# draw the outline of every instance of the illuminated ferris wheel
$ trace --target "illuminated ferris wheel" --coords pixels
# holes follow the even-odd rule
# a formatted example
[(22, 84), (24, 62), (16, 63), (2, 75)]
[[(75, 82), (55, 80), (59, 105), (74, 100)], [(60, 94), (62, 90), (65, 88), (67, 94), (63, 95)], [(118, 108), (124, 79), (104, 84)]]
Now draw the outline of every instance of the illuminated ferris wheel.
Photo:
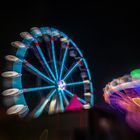
[(59, 112), (63, 112), (71, 110), (84, 109), (88, 109), (93, 106), (94, 101), (93, 88), (92, 82), (89, 69), (87, 63), (80, 50), (77, 46), (68, 36), (61, 32), (53, 28), (45, 27), (39, 28), (36, 27), (32, 28), (30, 33), (24, 31), (20, 34), (23, 39), (22, 42), (16, 41), (11, 43), (15, 50), (15, 55), (8, 55), (5, 57), (12, 65), (8, 71), (1, 73), (5, 80), (9, 80), (10, 88), (6, 89), (1, 93), (7, 98), (11, 98), (14, 100), (14, 104), (9, 104), (7, 112), (9, 114), (17, 114), (21, 117), (27, 116), (31, 113), (33, 117), (38, 117), (44, 112), (51, 114)]

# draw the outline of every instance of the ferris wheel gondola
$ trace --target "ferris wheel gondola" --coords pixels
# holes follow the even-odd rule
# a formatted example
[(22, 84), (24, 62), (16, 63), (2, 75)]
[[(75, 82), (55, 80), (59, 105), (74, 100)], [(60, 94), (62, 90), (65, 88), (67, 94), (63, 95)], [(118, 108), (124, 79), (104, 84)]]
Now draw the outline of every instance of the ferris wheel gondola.
[[(12, 65), (11, 71), (7, 71), (2, 73), (3, 78), (8, 78), (11, 82), (11, 87), (2, 92), (5, 98), (9, 96), (14, 98), (15, 104), (10, 106), (8, 110), (8, 114), (19, 114), (19, 116), (25, 116), (31, 113), (35, 117), (39, 117), (44, 110), (49, 114), (60, 112), (64, 112), (69, 110), (73, 110), (74, 107), (79, 109), (79, 105), (83, 109), (88, 109), (92, 107), (94, 102), (94, 98), (92, 81), (89, 69), (86, 61), (82, 53), (75, 43), (66, 35), (62, 32), (58, 30), (53, 28), (46, 27), (38, 28), (36, 27), (32, 28), (30, 33), (24, 31), (20, 34), (23, 39), (22, 42), (18, 41), (12, 42), (11, 44), (16, 50), (16, 55), (8, 55), (5, 57)], [(74, 98), (77, 100), (72, 100)]]

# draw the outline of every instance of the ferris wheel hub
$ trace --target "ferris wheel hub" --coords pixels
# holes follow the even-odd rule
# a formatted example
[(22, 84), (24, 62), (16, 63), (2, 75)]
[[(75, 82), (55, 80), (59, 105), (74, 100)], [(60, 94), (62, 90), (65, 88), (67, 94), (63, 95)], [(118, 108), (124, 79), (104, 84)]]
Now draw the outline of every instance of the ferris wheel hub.
[(64, 80), (59, 80), (58, 85), (58, 90), (65, 90), (66, 88), (66, 84)]

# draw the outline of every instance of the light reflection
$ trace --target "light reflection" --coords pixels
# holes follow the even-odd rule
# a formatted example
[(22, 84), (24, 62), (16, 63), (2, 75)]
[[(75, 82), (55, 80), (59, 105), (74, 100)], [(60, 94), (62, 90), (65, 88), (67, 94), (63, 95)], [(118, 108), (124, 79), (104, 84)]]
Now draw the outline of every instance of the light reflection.
[(118, 110), (125, 113), (125, 119), (129, 126), (132, 128), (140, 131), (140, 79), (138, 78), (133, 77), (128, 75), (129, 76), (124, 75), (126, 76), (123, 76), (113, 80), (112, 82), (108, 83), (104, 89), (104, 94), (103, 94), (105, 102), (107, 103), (111, 106), (117, 110)]

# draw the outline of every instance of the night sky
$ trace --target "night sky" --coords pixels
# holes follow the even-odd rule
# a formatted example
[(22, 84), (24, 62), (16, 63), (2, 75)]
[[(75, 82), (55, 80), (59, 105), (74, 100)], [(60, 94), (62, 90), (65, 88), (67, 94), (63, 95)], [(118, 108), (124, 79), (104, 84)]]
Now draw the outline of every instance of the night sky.
[(11, 50), (10, 42), (21, 39), (19, 33), (23, 31), (29, 31), (30, 28), (35, 26), (39, 27), (43, 26), (47, 26), (54, 27), (62, 31), (72, 38), (79, 47), (83, 53), (88, 63), (91, 73), (95, 91), (95, 104), (102, 104), (102, 89), (105, 87), (106, 83), (110, 81), (114, 78), (127, 74), (132, 70), (140, 67), (140, 62), (139, 64), (140, 57), (140, 53), (139, 48), (140, 44), (139, 37), (140, 39), (139, 26), (139, 14), (137, 4), (131, 3), (113, 3), (110, 1), (100, 3), (96, 1), (92, 3), (88, 1), (84, 2), (76, 3), (69, 1), (61, 2), (41, 1), (37, 3), (35, 2), (30, 5), (28, 2), (18, 3), (22, 6), (15, 5), (14, 7), (5, 5), (5, 9), (1, 9), (0, 16), (0, 43), (1, 41), (0, 50), (0, 72), (3, 72), (5, 62), (4, 57), (6, 54), (10, 54)]
[[(17, 4), (13, 6), (8, 2), (3, 5), (1, 3), (0, 14), (0, 73), (4, 71), (5, 66), (5, 62), (4, 56), (12, 52), (12, 48), (10, 44), (12, 41), (21, 40), (19, 33), (25, 31), (29, 31), (30, 28), (35, 26), (37, 27), (48, 26), (56, 28), (61, 31), (67, 34), (78, 46), (81, 50), (88, 63), (90, 70), (94, 86), (95, 100), (95, 104), (101, 106), (105, 105), (102, 96), (105, 85), (114, 78), (116, 78), (125, 74), (129, 74), (130, 71), (136, 68), (140, 68), (140, 35), (139, 28), (140, 24), (139, 19), (140, 19), (138, 3), (130, 3), (122, 1), (115, 3), (111, 1), (106, 1), (102, 2), (96, 1), (91, 2), (87, 0), (82, 2), (82, 0), (79, 3), (75, 1), (66, 1), (62, 2), (58, 1), (56, 2), (51, 0), (49, 1), (43, 1), (33, 2), (29, 4), (29, 1), (19, 1), (18, 6)], [(2, 80), (0, 77), (0, 93), (2, 90)], [(2, 108), (1, 94), (0, 96), (0, 110)], [(2, 128), (4, 125), (7, 131), (6, 124), (3, 123)], [(6, 130), (4, 134), (7, 135)], [(11, 131), (9, 126), (9, 132)], [(29, 130), (31, 130), (30, 127), (29, 125)]]

